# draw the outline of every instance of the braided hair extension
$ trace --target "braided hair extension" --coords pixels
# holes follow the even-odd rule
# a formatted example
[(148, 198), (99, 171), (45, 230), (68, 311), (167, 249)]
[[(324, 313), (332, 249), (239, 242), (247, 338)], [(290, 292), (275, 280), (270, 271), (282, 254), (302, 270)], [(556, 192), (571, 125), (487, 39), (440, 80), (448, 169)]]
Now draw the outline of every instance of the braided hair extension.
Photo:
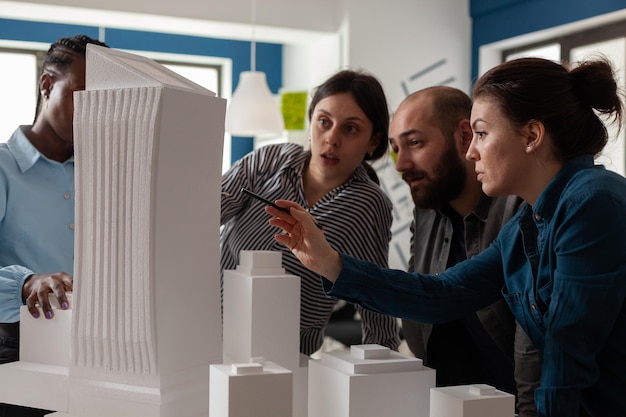
[[(76, 56), (84, 57), (86, 53), (86, 45), (90, 43), (102, 46), (109, 47), (104, 43), (82, 34), (71, 37), (60, 38), (51, 45), (47, 52), (42, 65), (42, 74), (47, 73), (56, 76), (62, 75), (74, 61)], [(42, 99), (41, 91), (39, 91), (36, 108), (35, 121), (40, 110)]]

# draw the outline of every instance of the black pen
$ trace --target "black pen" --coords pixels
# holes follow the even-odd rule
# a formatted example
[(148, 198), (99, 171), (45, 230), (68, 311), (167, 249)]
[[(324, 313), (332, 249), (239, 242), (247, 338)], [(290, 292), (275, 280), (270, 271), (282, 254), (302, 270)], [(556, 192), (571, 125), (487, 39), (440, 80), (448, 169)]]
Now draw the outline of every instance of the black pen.
[[(249, 190), (245, 188), (243, 188), (239, 191), (251, 196), (252, 197), (259, 200), (263, 202), (267, 205), (271, 206), (285, 213), (290, 214), (290, 210), (287, 208), (281, 207), (277, 205), (273, 202)], [(317, 223), (315, 223), (316, 225), (319, 229), (323, 229), (323, 227)]]

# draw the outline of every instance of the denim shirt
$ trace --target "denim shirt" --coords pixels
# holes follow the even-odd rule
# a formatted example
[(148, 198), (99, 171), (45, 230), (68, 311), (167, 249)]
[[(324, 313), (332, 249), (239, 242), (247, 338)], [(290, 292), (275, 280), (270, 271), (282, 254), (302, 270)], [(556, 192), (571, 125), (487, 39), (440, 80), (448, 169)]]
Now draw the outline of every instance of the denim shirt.
[(491, 246), (480, 254), (437, 275), (412, 274), (388, 270), (342, 255), (342, 271), (335, 284), (322, 280), (328, 295), (359, 303), (364, 307), (395, 316), (426, 322), (448, 321), (490, 304), (502, 294), (520, 324), (543, 354), (541, 383), (535, 394), (538, 416), (578, 416), (581, 406), (593, 416), (626, 416), (626, 179), (593, 163), (593, 157), (586, 155), (569, 160), (542, 193), (533, 207), (526, 205), (507, 223)]

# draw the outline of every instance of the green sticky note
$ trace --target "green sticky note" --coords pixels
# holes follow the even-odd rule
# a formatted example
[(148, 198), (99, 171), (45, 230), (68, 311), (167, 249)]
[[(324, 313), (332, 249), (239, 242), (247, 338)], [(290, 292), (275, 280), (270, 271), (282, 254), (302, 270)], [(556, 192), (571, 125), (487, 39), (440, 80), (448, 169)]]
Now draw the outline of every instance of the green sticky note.
[(299, 92), (286, 92), (282, 94), (281, 101), (281, 109), (286, 130), (305, 130), (307, 91), (301, 91)]

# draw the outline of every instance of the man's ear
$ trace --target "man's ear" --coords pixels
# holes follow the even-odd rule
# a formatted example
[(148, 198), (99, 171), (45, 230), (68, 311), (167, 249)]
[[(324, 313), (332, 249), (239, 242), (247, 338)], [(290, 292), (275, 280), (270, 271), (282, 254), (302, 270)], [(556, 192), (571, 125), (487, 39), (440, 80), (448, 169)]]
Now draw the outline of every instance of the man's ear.
[(523, 132), (525, 140), (526, 152), (529, 153), (533, 153), (543, 145), (545, 137), (545, 127), (542, 122), (536, 120), (532, 120), (528, 122), (524, 128)]
[(458, 136), (458, 140), (460, 140), (460, 149), (464, 155), (467, 152), (473, 136), (473, 130), (472, 132), (470, 121), (467, 119), (462, 119), (458, 124), (456, 129), (455, 136), (459, 135)]

